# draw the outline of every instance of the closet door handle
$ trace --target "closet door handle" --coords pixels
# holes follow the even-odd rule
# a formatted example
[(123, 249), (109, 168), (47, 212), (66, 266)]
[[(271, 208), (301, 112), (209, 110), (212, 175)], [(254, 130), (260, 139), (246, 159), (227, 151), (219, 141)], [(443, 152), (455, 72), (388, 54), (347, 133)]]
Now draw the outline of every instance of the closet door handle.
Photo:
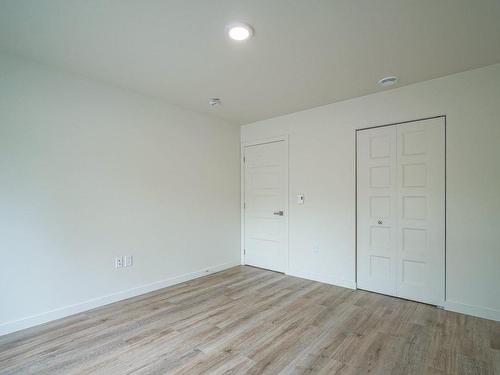
[(272, 215), (282, 216), (284, 215), (284, 211), (277, 211), (272, 213), (274, 214)]

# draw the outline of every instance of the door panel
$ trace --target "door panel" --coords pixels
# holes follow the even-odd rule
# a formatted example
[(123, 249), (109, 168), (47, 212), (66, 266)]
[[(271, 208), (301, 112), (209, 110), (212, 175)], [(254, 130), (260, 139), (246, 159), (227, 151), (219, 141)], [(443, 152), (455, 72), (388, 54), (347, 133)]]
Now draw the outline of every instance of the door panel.
[(398, 195), (403, 207), (398, 223), (398, 283), (398, 296), (428, 303), (439, 305), (444, 301), (444, 276), (445, 262), (444, 255), (445, 237), (444, 233), (445, 213), (445, 158), (444, 151), (445, 147), (444, 122), (443, 118), (438, 118), (397, 126)]
[(444, 119), (438, 118), (398, 125), (359, 131), (357, 135), (358, 148), (357, 183), (357, 242), (358, 288), (369, 290), (438, 305), (444, 302), (445, 190)]
[(395, 223), (396, 203), (395, 191), (396, 175), (396, 132), (390, 128), (380, 128), (367, 132), (359, 132), (358, 137), (358, 242), (358, 284), (360, 288), (373, 290), (382, 293), (395, 295), (396, 291), (395, 279), (396, 275)]
[(287, 150), (285, 141), (269, 143), (245, 147), (245, 213), (244, 217), (245, 223), (245, 264), (251, 265), (282, 272), (286, 271), (287, 259), (287, 192)]

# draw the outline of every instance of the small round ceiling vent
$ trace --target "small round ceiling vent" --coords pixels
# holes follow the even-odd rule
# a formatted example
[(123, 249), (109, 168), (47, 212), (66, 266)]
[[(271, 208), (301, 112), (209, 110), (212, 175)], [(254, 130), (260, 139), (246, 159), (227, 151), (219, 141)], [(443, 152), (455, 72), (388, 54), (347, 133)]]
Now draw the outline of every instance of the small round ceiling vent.
[(395, 76), (391, 76), (389, 77), (385, 77), (378, 81), (378, 85), (384, 87), (391, 86), (397, 83), (398, 82), (398, 78)]
[(210, 98), (208, 102), (210, 108), (213, 108), (218, 106), (221, 105), (221, 100), (218, 98)]

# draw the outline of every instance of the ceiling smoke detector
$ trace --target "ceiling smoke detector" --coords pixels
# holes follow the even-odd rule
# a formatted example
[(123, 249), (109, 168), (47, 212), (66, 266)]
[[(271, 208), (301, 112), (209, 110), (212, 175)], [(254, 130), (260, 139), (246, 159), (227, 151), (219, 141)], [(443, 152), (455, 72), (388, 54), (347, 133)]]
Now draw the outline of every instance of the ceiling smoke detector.
[(377, 84), (380, 86), (384, 87), (391, 86), (398, 82), (398, 77), (394, 76), (388, 76), (390, 77), (381, 78), (383, 79), (379, 80)]
[(218, 106), (221, 105), (221, 100), (218, 98), (210, 98), (208, 102), (210, 108), (213, 108)]

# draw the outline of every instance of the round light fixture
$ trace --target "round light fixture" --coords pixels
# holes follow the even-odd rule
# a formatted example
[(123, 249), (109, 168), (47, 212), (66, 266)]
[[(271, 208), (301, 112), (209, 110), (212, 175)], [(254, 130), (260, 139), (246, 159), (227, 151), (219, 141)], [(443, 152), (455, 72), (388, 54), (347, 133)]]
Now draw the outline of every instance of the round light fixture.
[(398, 78), (395, 76), (388, 76), (390, 77), (381, 78), (383, 79), (379, 80), (377, 84), (380, 86), (386, 87), (389, 86), (393, 85), (398, 82)]
[(230, 38), (236, 41), (244, 41), (250, 39), (253, 35), (253, 29), (250, 25), (243, 23), (235, 22), (237, 23), (232, 23), (227, 26), (226, 30)]

